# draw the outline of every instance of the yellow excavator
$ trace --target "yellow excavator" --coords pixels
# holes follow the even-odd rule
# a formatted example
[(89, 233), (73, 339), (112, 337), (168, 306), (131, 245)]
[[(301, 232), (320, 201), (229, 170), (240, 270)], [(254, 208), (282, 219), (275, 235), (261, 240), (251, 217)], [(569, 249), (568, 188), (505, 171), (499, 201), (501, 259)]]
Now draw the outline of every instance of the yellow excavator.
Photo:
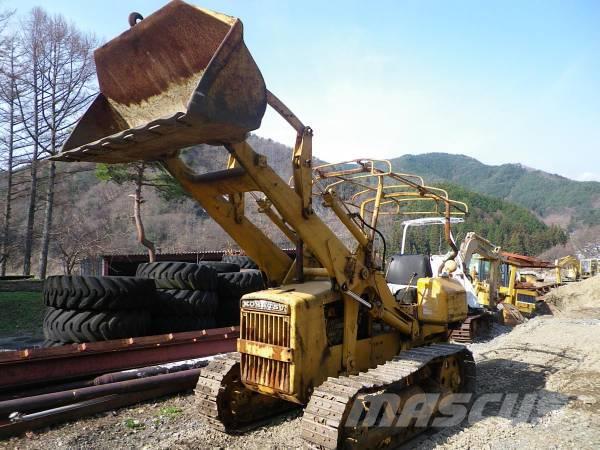
[[(243, 40), (241, 20), (174, 0), (146, 18), (132, 13), (129, 29), (94, 52), (100, 92), (73, 131), (57, 160), (111, 163), (150, 161), (159, 162), (260, 267), (271, 287), (242, 297), (239, 351), (214, 358), (201, 372), (196, 389), (198, 411), (216, 428), (227, 431), (240, 430), (295, 405), (305, 405), (300, 434), (310, 448), (368, 448), (401, 443), (424, 428), (413, 421), (400, 426), (385, 413), (375, 424), (347, 423), (351, 410), (366, 413), (372, 403), (393, 392), (398, 397), (397, 412), (414, 393), (433, 392), (445, 394), (474, 391), (475, 367), (471, 353), (464, 346), (447, 343), (448, 330), (461, 324), (468, 312), (464, 286), (447, 276), (431, 274), (428, 257), (415, 255), (394, 260), (395, 273), (405, 274), (406, 295), (393, 295), (385, 279), (384, 237), (378, 228), (379, 212), (388, 205), (401, 205), (403, 196), (416, 196), (438, 205), (446, 219), (445, 236), (449, 242), (451, 213), (462, 208), (438, 190), (427, 187), (418, 176), (394, 173), (387, 162), (362, 160), (318, 168), (312, 167), (312, 129), (304, 125), (267, 87)], [(276, 173), (265, 156), (255, 151), (246, 141), (249, 132), (259, 127), (267, 105), (279, 113), (298, 134), (290, 158), (293, 175), (291, 185)], [(247, 197), (255, 197), (259, 208), (296, 246), (295, 259), (287, 255), (245, 214)], [(203, 143), (204, 158), (212, 158), (220, 150), (229, 153), (227, 167), (212, 173), (195, 173), (179, 155), (181, 150)], [(373, 198), (361, 212), (343, 199), (367, 190)], [(323, 210), (338, 221), (335, 229), (323, 220)], [(313, 204), (315, 195), (323, 204)]]
[(450, 333), (453, 341), (468, 343), (473, 341), (475, 337), (486, 333), (491, 327), (498, 302), (500, 301), (499, 290), (502, 259), (500, 248), (481, 236), (474, 232), (468, 232), (460, 245), (459, 252), (456, 259), (459, 265), (451, 276), (460, 281), (467, 293), (469, 309), (468, 316), (461, 326)]
[(581, 280), (581, 262), (576, 256), (568, 255), (561, 258), (555, 260), (556, 271), (555, 278), (557, 283), (578, 281)]

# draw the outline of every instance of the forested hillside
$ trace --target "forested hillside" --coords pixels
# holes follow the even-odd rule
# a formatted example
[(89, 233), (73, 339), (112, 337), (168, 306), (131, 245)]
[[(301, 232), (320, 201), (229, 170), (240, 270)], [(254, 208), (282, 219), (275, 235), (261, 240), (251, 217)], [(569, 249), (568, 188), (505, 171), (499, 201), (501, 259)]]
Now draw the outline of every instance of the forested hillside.
[[(134, 225), (132, 219), (134, 185), (129, 182), (120, 184), (99, 180), (95, 166), (82, 164), (58, 164), (56, 193), (56, 220), (53, 226), (50, 250), (50, 273), (63, 272), (70, 264), (75, 269), (80, 258), (105, 253), (144, 253), (145, 249), (136, 242)], [(524, 208), (511, 203), (472, 192), (455, 184), (441, 184), (453, 198), (469, 203), (471, 212), (465, 224), (457, 227), (454, 235), (461, 240), (467, 231), (477, 231), (505, 249), (528, 254), (536, 254), (566, 239), (560, 228), (547, 226)], [(187, 198), (169, 198), (151, 186), (143, 186), (142, 215), (148, 238), (153, 241), (159, 252), (211, 250), (235, 247), (235, 243), (205, 214), (198, 204)], [(13, 220), (10, 233), (10, 246), (8, 258), (9, 273), (19, 273), (22, 268), (22, 250), (26, 217), (27, 196), (23, 195), (13, 200)], [(270, 163), (287, 181), (291, 174), (291, 147), (252, 135), (249, 142), (260, 152), (267, 156)], [(206, 146), (186, 152), (185, 159), (200, 172), (225, 168), (227, 154), (224, 150)], [(269, 231), (277, 243), (283, 246), (291, 245), (282, 234), (277, 232), (264, 215), (258, 213), (256, 205), (249, 199), (245, 212), (261, 227)], [(419, 250), (436, 253), (440, 245), (440, 229), (430, 228), (428, 236), (414, 242)], [(394, 226), (386, 226), (391, 251), (398, 249), (401, 236), (397, 219)], [(18, 185), (27, 186), (29, 170), (23, 169), (17, 178)], [(36, 220), (34, 250), (39, 247), (42, 224)], [(326, 210), (318, 208), (339, 234), (341, 230)], [(46, 165), (40, 165), (41, 173), (46, 174)], [(0, 185), (5, 181), (0, 175)]]
[[(447, 183), (437, 183), (436, 186), (445, 189), (451, 198), (467, 203), (470, 212), (463, 224), (453, 225), (453, 232), (456, 242), (462, 240), (468, 231), (474, 231), (486, 238), (496, 245), (501, 246), (503, 250), (530, 255), (536, 255), (553, 246), (566, 243), (568, 235), (558, 226), (548, 226), (541, 221), (530, 211), (525, 208), (506, 201), (473, 192), (455, 184)], [(447, 249), (443, 239), (443, 227), (439, 226), (430, 226), (409, 229), (407, 243), (411, 252), (426, 253), (444, 253)], [(400, 249), (402, 234), (402, 230), (400, 226), (395, 227), (393, 241), (394, 250)]]
[[(132, 219), (134, 183), (126, 181), (120, 184), (99, 179), (99, 169), (91, 164), (57, 163), (55, 194), (55, 218), (52, 229), (49, 253), (49, 274), (77, 268), (78, 261), (83, 258), (108, 253), (144, 253), (146, 249), (137, 243), (134, 224)], [(214, 250), (234, 247), (235, 243), (207, 216), (197, 203), (185, 197), (172, 196), (151, 186), (142, 186), (142, 216), (148, 238), (155, 243), (158, 252), (172, 252)], [(12, 216), (7, 238), (8, 245), (6, 249), (7, 273), (17, 274), (22, 272), (24, 242), (26, 231), (28, 198), (27, 194), (30, 181), (30, 167), (24, 166), (14, 174), (13, 183), (20, 188), (17, 194), (13, 196), (11, 206)], [(248, 141), (267, 157), (270, 163), (287, 182), (291, 174), (291, 148), (272, 140), (251, 136)], [(185, 152), (184, 157), (199, 173), (226, 168), (227, 151), (215, 147), (201, 146)], [(260, 227), (269, 228), (275, 241), (281, 246), (290, 246), (289, 242), (279, 233), (270, 227), (270, 221), (263, 215), (257, 213), (257, 206), (249, 200), (246, 211)], [(41, 243), (43, 208), (38, 208), (35, 213), (33, 236), (33, 253), (38, 252)], [(40, 176), (38, 181), (41, 188), (35, 197), (43, 205), (45, 187), (49, 165), (47, 161), (39, 161)], [(0, 192), (6, 192), (7, 175), (0, 172)], [(5, 199), (0, 196), (0, 210), (5, 209)], [(37, 260), (32, 260), (33, 270), (37, 270)]]
[(531, 210), (549, 222), (558, 223), (563, 226), (568, 226), (571, 230), (587, 226), (600, 225), (600, 182), (581, 182), (541, 171), (527, 168), (519, 164), (506, 164), (498, 166), (485, 165), (472, 157), (442, 153), (429, 153), (418, 155), (404, 155), (392, 160), (393, 167), (397, 170), (420, 174), (430, 182), (452, 182), (473, 191), (510, 201)]

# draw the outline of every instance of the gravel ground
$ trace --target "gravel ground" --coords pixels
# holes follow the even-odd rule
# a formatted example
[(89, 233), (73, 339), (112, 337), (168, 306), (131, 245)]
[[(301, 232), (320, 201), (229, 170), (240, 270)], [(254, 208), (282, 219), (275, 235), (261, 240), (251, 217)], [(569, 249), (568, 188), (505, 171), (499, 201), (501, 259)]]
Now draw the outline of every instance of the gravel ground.
[[(598, 302), (569, 304), (570, 293), (560, 301), (561, 310), (555, 309), (555, 315), (535, 318), (509, 331), (504, 327), (495, 326), (493, 340), (470, 345), (478, 365), (478, 394), (501, 393), (519, 394), (519, 400), (525, 394), (535, 394), (536, 402), (529, 418), (510, 419), (498, 415), (498, 405), (491, 404), (480, 421), (428, 433), (406, 444), (403, 448), (436, 449), (482, 448), (489, 449), (524, 448), (600, 448), (600, 344), (600, 307), (588, 307), (600, 304), (600, 290), (596, 290)], [(0, 443), (0, 448), (23, 449), (121, 449), (264, 448), (290, 448), (302, 446), (299, 437), (300, 410), (281, 417), (269, 425), (241, 435), (228, 435), (209, 429), (195, 411), (193, 395), (183, 395), (153, 403), (148, 403), (100, 415)], [(516, 404), (516, 409), (520, 408), (520, 400)]]

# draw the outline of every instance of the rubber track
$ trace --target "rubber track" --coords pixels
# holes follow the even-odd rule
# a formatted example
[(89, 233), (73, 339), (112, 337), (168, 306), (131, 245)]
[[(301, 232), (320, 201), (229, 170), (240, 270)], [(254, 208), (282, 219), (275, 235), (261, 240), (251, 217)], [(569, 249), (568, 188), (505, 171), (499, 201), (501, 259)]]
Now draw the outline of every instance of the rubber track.
[(103, 312), (87, 311), (65, 310), (48, 307), (43, 322), (44, 339), (68, 343), (73, 342), (77, 343), (86, 342), (92, 342), (145, 335), (150, 323), (150, 316), (148, 311), (109, 311)]
[(418, 347), (402, 352), (390, 361), (375, 368), (355, 375), (334, 378), (330, 376), (325, 382), (315, 389), (305, 410), (301, 423), (301, 431), (303, 440), (308, 448), (335, 449), (344, 445), (341, 441), (340, 429), (343, 433), (343, 423), (355, 397), (363, 391), (383, 390), (397, 384), (407, 377), (415, 373), (437, 358), (444, 357), (466, 351), (468, 355), (466, 363), (467, 377), (466, 383), (469, 392), (474, 392), (475, 386), (475, 366), (470, 353), (463, 345), (449, 344), (433, 344), (428, 346)]
[[(468, 316), (458, 329), (452, 330), (449, 338), (456, 342), (465, 343), (473, 343), (474, 339), (486, 332), (485, 327), (489, 325), (489, 321), (492, 320), (491, 316), (483, 314)], [(477, 333), (473, 333), (473, 326), (474, 324), (478, 325), (477, 329)]]
[(225, 255), (221, 258), (223, 262), (233, 263), (237, 265), (242, 269), (259, 269), (256, 263), (247, 256), (243, 255)]
[(144, 263), (139, 265), (137, 271), (136, 276), (144, 278), (153, 278), (157, 288), (164, 289), (175, 289), (212, 291), (216, 290), (217, 280), (217, 271), (206, 265), (181, 262), (156, 262), (152, 263)]
[(44, 303), (48, 306), (56, 308), (72, 310), (90, 310), (94, 311), (140, 309), (150, 307), (155, 298), (155, 287), (153, 282), (144, 278), (128, 277), (63, 276), (50, 276), (45, 280), (43, 292)]
[(196, 317), (215, 316), (219, 303), (219, 299), (216, 292), (210, 291), (174, 290), (158, 290), (156, 301), (152, 310), (153, 313), (163, 313), (167, 315), (188, 315)]
[(222, 273), (217, 275), (218, 281), (218, 286), (217, 290), (220, 297), (240, 298), (245, 294), (264, 289), (265, 287), (261, 272), (257, 270), (245, 270), (245, 271), (229, 273)]

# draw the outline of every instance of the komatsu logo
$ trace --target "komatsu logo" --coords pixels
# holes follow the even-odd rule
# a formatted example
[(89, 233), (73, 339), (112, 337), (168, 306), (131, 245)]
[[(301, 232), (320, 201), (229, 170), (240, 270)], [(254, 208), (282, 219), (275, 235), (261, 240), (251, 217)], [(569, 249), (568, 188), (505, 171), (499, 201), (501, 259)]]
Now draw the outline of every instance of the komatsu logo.
[(287, 314), (288, 312), (288, 305), (266, 300), (242, 300), (242, 308), (247, 309), (251, 309), (267, 311), (271, 312)]

